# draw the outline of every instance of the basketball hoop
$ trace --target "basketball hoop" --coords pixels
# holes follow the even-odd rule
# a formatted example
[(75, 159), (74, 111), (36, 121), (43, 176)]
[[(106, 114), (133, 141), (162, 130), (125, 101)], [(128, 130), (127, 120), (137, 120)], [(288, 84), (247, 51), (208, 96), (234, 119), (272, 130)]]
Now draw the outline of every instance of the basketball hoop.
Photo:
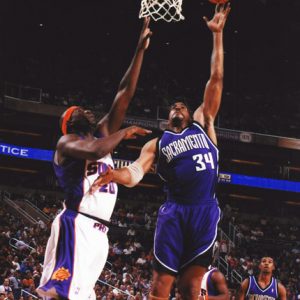
[(141, 3), (141, 7), (139, 15), (139, 18), (150, 16), (153, 20), (157, 21), (161, 19), (168, 22), (184, 20), (184, 16), (181, 14), (182, 10), (182, 1), (184, 0), (142, 0)]

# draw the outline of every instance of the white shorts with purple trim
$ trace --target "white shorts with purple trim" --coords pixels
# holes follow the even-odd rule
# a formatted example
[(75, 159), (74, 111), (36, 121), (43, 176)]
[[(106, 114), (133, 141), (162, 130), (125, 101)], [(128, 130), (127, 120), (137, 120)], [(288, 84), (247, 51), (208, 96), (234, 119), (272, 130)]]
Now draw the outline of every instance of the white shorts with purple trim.
[(95, 220), (78, 213), (71, 210), (65, 209), (57, 216), (53, 222), (51, 230), (51, 234), (48, 241), (45, 253), (43, 272), (39, 287), (37, 289), (38, 294), (46, 299), (56, 298), (58, 296), (63, 299), (78, 300), (92, 300), (96, 299), (94, 290), (94, 286), (104, 267), (108, 253), (108, 241), (107, 234), (109, 228)]

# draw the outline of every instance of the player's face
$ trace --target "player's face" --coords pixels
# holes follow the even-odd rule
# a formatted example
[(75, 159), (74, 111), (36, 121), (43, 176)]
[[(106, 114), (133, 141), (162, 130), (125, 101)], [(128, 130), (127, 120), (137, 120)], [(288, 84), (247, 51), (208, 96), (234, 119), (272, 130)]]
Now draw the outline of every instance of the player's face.
[(175, 124), (180, 123), (184, 125), (189, 122), (191, 118), (190, 113), (187, 107), (184, 103), (180, 102), (175, 102), (171, 107), (169, 114), (169, 121), (171, 124)]
[(94, 125), (96, 124), (96, 120), (95, 116), (90, 110), (86, 110), (81, 107), (80, 107), (74, 111), (72, 115), (72, 121), (74, 122), (79, 121), (83, 119), (85, 119), (87, 120), (89, 124)]
[(275, 268), (273, 259), (270, 257), (263, 257), (260, 262), (259, 268), (261, 272), (266, 273), (272, 273)]

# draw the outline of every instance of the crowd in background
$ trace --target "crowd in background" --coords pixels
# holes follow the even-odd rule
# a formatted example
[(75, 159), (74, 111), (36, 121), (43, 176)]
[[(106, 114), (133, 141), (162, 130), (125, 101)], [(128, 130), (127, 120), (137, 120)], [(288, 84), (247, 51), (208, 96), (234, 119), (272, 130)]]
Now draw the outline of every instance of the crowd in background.
[[(238, 92), (224, 89), (222, 107), (219, 113), (216, 126), (224, 128), (267, 134), (300, 138), (299, 131), (300, 126), (298, 110), (299, 111), (298, 99), (300, 94), (300, 90), (287, 90), (283, 94), (279, 94), (274, 91), (259, 92), (243, 91)], [(142, 77), (134, 98), (128, 109), (128, 115), (141, 117), (149, 119), (167, 119), (167, 109), (170, 104), (177, 100), (184, 100), (190, 105), (192, 109), (196, 108), (202, 100), (202, 91), (191, 84), (173, 76), (168, 69), (154, 62), (147, 66), (147, 71)], [(27, 100), (42, 101), (42, 103), (63, 106), (79, 105), (90, 109), (100, 114), (108, 111), (115, 95), (114, 94), (118, 85), (119, 74), (110, 70), (107, 74), (99, 78), (95, 83), (95, 78), (90, 78), (83, 83), (80, 83), (81, 88), (72, 87), (70, 90), (65, 89), (53, 91), (34, 89), (30, 92), (30, 87), (24, 87), (7, 83), (6, 93), (10, 96)], [(281, 110), (282, 98), (289, 104), (284, 111)], [(99, 68), (108, 68), (108, 62), (104, 60), (103, 65)]]
[[(153, 237), (158, 207), (157, 203), (126, 201), (118, 201), (111, 219), (111, 227), (109, 232), (110, 246), (108, 259), (105, 268), (95, 286), (97, 300), (120, 299), (146, 299), (151, 283), (151, 274), (153, 255)], [(226, 215), (221, 223), (221, 227), (225, 232), (229, 221), (233, 222), (237, 233), (237, 245), (233, 245), (226, 235), (220, 234), (215, 246), (215, 257), (220, 257), (226, 261), (228, 265), (225, 275), (233, 295), (239, 284), (233, 280), (231, 273), (234, 269), (244, 278), (255, 273), (260, 257), (269, 251), (267, 245), (279, 243), (281, 251), (274, 257), (276, 264), (276, 275), (288, 289), (288, 299), (299, 299), (300, 295), (300, 250), (299, 227), (294, 223), (283, 220), (279, 223), (263, 216), (257, 216), (258, 219), (241, 216), (235, 219)], [(0, 246), (0, 294), (4, 289), (8, 299), (23, 300), (33, 299), (31, 295), (36, 296), (35, 289), (38, 285), (41, 277), (43, 259), (46, 243), (50, 233), (51, 221), (61, 209), (61, 204), (54, 199), (49, 199), (44, 195), (39, 195), (45, 202), (39, 202), (41, 208), (50, 218), (50, 222), (44, 222), (38, 218), (36, 224), (31, 225), (16, 217), (3, 206), (0, 210)], [(175, 288), (171, 296), (175, 297)]]

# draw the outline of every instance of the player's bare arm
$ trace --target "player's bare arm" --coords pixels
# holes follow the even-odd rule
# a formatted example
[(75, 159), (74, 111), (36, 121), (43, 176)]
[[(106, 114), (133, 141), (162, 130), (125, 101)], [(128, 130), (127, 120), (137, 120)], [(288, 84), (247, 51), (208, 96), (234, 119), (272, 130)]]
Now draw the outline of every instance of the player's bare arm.
[(150, 18), (144, 18), (144, 21), (136, 50), (133, 58), (129, 67), (121, 81), (116, 95), (112, 105), (109, 112), (99, 121), (98, 126), (98, 130), (104, 135), (108, 135), (113, 133), (118, 130), (121, 126), (123, 122), (128, 106), (135, 93), (138, 80), (143, 60), (144, 52), (148, 47), (150, 42), (150, 38), (152, 33), (149, 27)]
[(249, 285), (249, 278), (245, 279), (241, 284), (241, 285), (238, 290), (236, 296), (236, 300), (244, 300), (246, 295), (247, 290)]
[(279, 299), (282, 300), (286, 300), (287, 298), (286, 290), (284, 286), (280, 283), (278, 283), (278, 289)]
[(223, 86), (223, 78), (224, 72), (223, 68), (224, 60), (223, 37), (223, 29), (225, 25), (228, 15), (230, 11), (230, 4), (226, 5), (216, 5), (215, 13), (212, 19), (208, 20), (205, 16), (204, 19), (208, 27), (211, 31), (213, 35), (213, 48), (211, 60), (211, 66), (210, 77), (206, 85), (203, 102), (195, 112), (193, 117), (197, 121), (204, 127), (208, 135), (216, 145), (217, 144), (217, 140), (214, 127), (214, 121), (219, 109), (221, 101)]
[(213, 272), (212, 277), (212, 281), (214, 285), (216, 292), (217, 290), (219, 294), (217, 296), (213, 296), (209, 295), (208, 299), (211, 300), (228, 300), (229, 298), (229, 291), (227, 285), (226, 280), (224, 276), (220, 271), (215, 271), (217, 272)]
[(113, 134), (107, 137), (97, 139), (92, 136), (90, 136), (84, 139), (75, 134), (69, 134), (62, 137), (57, 144), (56, 159), (55, 159), (58, 164), (62, 164), (66, 157), (71, 157), (81, 159), (96, 160), (106, 155), (111, 152), (118, 145), (121, 140), (134, 138), (138, 135), (144, 136), (145, 135), (151, 133), (151, 131), (136, 126), (132, 126), (127, 128), (120, 130)]
[[(139, 158), (132, 164), (128, 167), (117, 169), (108, 169), (106, 173), (101, 174), (98, 178), (93, 184), (93, 186), (90, 192), (91, 192), (98, 187), (106, 184), (112, 181), (129, 187), (133, 187), (142, 179), (143, 175), (149, 171), (151, 167), (154, 162), (156, 154), (156, 150), (157, 138), (155, 138), (146, 143), (143, 147), (140, 154)], [(134, 165), (138, 165), (137, 169), (133, 170), (129, 167)], [(133, 178), (131, 177), (138, 176), (138, 179)]]

